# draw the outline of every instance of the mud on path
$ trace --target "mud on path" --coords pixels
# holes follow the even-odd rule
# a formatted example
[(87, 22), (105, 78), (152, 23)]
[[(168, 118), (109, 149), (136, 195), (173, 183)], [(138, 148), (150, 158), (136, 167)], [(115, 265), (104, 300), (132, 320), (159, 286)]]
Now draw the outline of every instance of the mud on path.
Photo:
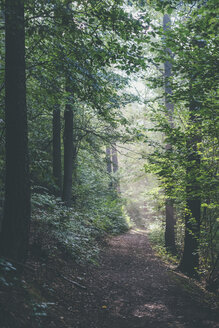
[[(110, 239), (107, 246), (102, 251), (100, 263), (98, 267), (87, 268), (87, 272), (84, 272), (85, 277), (82, 283), (87, 287), (84, 290), (68, 285), (68, 289), (63, 290), (63, 295), (59, 295), (59, 300), (62, 304), (63, 311), (66, 312), (66, 305), (68, 308), (68, 314), (62, 316), (63, 327), (80, 328), (163, 328), (171, 327), (176, 328), (214, 328), (219, 327), (219, 313), (210, 296), (188, 279), (172, 271), (155, 256), (148, 241), (147, 237), (144, 231), (137, 232), (133, 230), (129, 233)], [(48, 327), (53, 326), (48, 323)], [(57, 327), (55, 323), (53, 327)]]

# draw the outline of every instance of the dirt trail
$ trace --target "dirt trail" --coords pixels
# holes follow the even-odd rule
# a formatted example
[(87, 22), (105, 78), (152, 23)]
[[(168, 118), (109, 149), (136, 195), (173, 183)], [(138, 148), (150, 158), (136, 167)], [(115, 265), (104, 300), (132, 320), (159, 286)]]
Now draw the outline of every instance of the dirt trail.
[[(79, 288), (75, 288), (73, 293), (69, 290), (65, 292), (66, 304), (63, 298), (63, 309), (71, 299), (72, 305), (69, 309), (69, 315), (63, 319), (63, 327), (80, 328), (163, 328), (171, 327), (176, 328), (214, 328), (219, 327), (219, 314), (208, 295), (188, 279), (183, 277), (178, 274), (173, 272), (158, 259), (152, 250), (144, 231), (137, 232), (133, 231), (128, 233), (111, 239), (108, 243), (108, 247), (103, 249), (101, 257), (100, 266), (87, 269), (86, 277), (83, 283), (88, 289), (79, 291)], [(70, 284), (68, 288), (73, 288)]]

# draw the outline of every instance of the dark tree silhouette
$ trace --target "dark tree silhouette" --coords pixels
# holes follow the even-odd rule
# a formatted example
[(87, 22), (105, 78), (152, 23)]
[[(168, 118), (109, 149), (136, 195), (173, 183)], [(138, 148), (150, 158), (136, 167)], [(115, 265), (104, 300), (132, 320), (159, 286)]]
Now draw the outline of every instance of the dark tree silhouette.
[[(67, 206), (71, 206), (72, 200), (72, 184), (73, 162), (73, 113), (71, 101), (72, 101), (70, 94), (71, 94), (71, 90), (67, 87), (66, 90), (69, 94), (65, 109), (64, 118), (65, 123), (64, 130), (64, 173), (63, 190), (62, 199), (65, 203)], [(68, 82), (67, 80), (67, 84), (68, 86)]]
[[(176, 251), (175, 238), (175, 223), (173, 203), (172, 199), (168, 198), (166, 199), (165, 208), (166, 221), (165, 230), (165, 247), (173, 253), (177, 252)], [(173, 124), (172, 121), (172, 115), (174, 107), (173, 103), (170, 101), (169, 96), (171, 96), (172, 92), (169, 79), (172, 75), (172, 66), (169, 60), (164, 63), (165, 86), (165, 106), (167, 110), (168, 119), (169, 119), (171, 125)], [(170, 15), (165, 14), (163, 18), (163, 27), (164, 31), (167, 31), (171, 26), (171, 20), (169, 16)], [(167, 152), (172, 150), (172, 145), (167, 143), (166, 148)], [(167, 53), (171, 54), (171, 50), (170, 49), (166, 49)]]
[(30, 218), (30, 191), (29, 168), (28, 153), (27, 130), (26, 90), (25, 63), (25, 42), (24, 19), (24, 0), (5, 0), (5, 25), (6, 29), (5, 42), (5, 47), (6, 51), (5, 58), (5, 111), (6, 133), (6, 168), (5, 191), (4, 216), (3, 219), (0, 243), (2, 255), (20, 261), (24, 261), (27, 255), (28, 249), (29, 224)]
[[(197, 271), (199, 267), (199, 251), (200, 229), (201, 204), (200, 189), (199, 174), (200, 176), (200, 156), (198, 152), (197, 145), (200, 141), (200, 137), (198, 131), (191, 129), (189, 137), (187, 141), (187, 172), (186, 200), (187, 208), (185, 218), (185, 228), (184, 249), (182, 258), (179, 267), (180, 270), (191, 276), (197, 276)], [(195, 124), (198, 118), (197, 115), (198, 105), (196, 101), (192, 95), (192, 98), (190, 104), (190, 120), (191, 124)]]
[(53, 112), (53, 174), (57, 188), (57, 193), (60, 197), (61, 194), (62, 186), (62, 174), (61, 155), (61, 127), (60, 112), (60, 108), (56, 107)]

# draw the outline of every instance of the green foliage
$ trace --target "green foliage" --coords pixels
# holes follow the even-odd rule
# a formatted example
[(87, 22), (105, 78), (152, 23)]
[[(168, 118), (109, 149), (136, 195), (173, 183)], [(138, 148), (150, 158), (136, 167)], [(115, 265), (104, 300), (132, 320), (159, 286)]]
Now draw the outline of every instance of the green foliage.
[[(177, 215), (177, 244), (183, 249), (182, 237), (184, 230), (183, 219), (188, 213), (188, 202), (196, 198), (200, 198), (202, 202), (201, 225), (201, 233), (199, 239), (200, 244), (199, 251), (201, 267), (205, 275), (210, 273), (212, 269), (218, 270), (217, 257), (219, 240), (218, 235), (218, 205), (218, 178), (217, 174), (218, 168), (218, 129), (216, 109), (218, 82), (217, 76), (218, 56), (217, 38), (213, 32), (215, 21), (216, 1), (198, 2), (193, 7), (184, 2), (175, 13), (175, 23), (168, 31), (163, 32), (161, 27), (154, 27), (157, 39), (156, 43), (152, 40), (151, 44), (152, 58), (148, 61), (156, 64), (168, 62), (172, 64), (172, 76), (165, 80), (171, 90), (170, 94), (164, 94), (164, 80), (162, 67), (148, 79), (150, 87), (154, 88), (160, 97), (151, 101), (150, 117), (153, 122), (153, 127), (148, 130), (158, 134), (162, 133), (165, 138), (156, 143), (146, 140), (147, 144), (152, 144), (151, 151), (148, 155), (144, 170), (156, 174), (167, 197), (174, 201)], [(164, 95), (168, 101), (174, 105), (174, 110), (170, 113), (164, 103)], [(174, 5), (174, 1), (165, 1), (159, 4), (166, 10), (169, 6)], [(185, 19), (185, 11), (190, 13)], [(165, 35), (159, 44), (158, 39)]]
[(164, 236), (164, 224), (163, 224), (158, 220), (154, 220), (154, 222), (151, 222), (148, 227), (148, 233), (149, 239), (153, 246), (153, 247), (158, 255), (165, 261), (171, 262), (173, 264), (178, 264), (179, 259), (175, 256), (174, 256), (169, 252), (166, 249), (164, 245), (165, 245)]
[[(217, 73), (218, 67), (218, 38), (216, 32), (218, 10), (216, 0), (201, 1), (180, 1), (176, 0), (126, 1), (116, 0), (68, 2), (61, 0), (25, 2), (27, 91), (29, 147), (32, 191), (37, 192), (33, 196), (33, 220), (39, 223), (41, 234), (46, 227), (63, 248), (73, 255), (77, 261), (93, 260), (98, 250), (96, 241), (108, 233), (115, 234), (126, 231), (129, 226), (123, 202), (114, 187), (118, 182), (116, 174), (109, 177), (106, 171), (105, 152), (105, 145), (136, 140), (143, 143), (147, 150), (142, 152), (147, 161), (144, 166), (146, 174), (155, 174), (161, 184), (158, 192), (149, 196), (142, 192), (141, 197), (147, 199), (151, 206), (146, 206), (151, 217), (152, 207), (154, 216), (161, 218), (166, 198), (173, 200), (177, 215), (176, 231), (178, 248), (182, 250), (184, 229), (183, 219), (187, 209), (186, 201), (197, 196), (202, 199), (201, 233), (200, 238), (200, 253), (203, 272), (210, 272), (217, 262), (219, 238), (218, 204), (218, 121), (216, 113), (218, 85)], [(52, 170), (52, 111), (59, 106), (61, 114), (61, 134), (63, 134), (63, 116), (66, 104), (70, 105), (74, 115), (73, 145), (75, 152), (73, 167), (72, 208), (66, 208), (60, 200), (50, 194), (57, 192)], [(150, 95), (146, 101), (146, 115), (149, 122), (142, 129), (136, 124), (137, 116), (131, 118), (134, 126), (129, 125), (129, 121), (121, 112), (121, 107), (140, 100), (125, 90), (129, 83), (128, 75), (134, 72), (141, 72), (142, 68), (147, 72), (147, 86), (157, 94), (154, 100)], [(0, 68), (2, 72), (0, 79), (0, 216), (2, 211), (5, 173), (4, 89), (4, 18), (1, 14)], [(175, 22), (173, 28), (164, 33), (159, 23), (160, 13), (175, 13)], [(172, 64), (172, 76), (165, 80), (171, 88), (171, 94), (164, 94), (164, 82), (162, 65), (167, 61)], [(152, 241), (163, 244), (161, 236), (163, 230), (159, 228), (152, 233)], [(174, 111), (169, 115), (164, 102), (164, 95), (174, 104)], [(141, 211), (136, 211), (133, 200), (128, 203), (128, 207), (137, 217)], [(68, 83), (68, 93), (66, 89), (66, 79)], [(63, 142), (60, 149), (63, 155)], [(155, 14), (153, 8), (160, 12)], [(201, 159), (197, 166), (197, 158)], [(197, 156), (191, 160), (191, 155)]]
[(151, 241), (151, 242), (159, 247), (164, 247), (164, 225), (158, 220), (155, 221), (149, 225), (148, 229), (149, 231), (149, 237)]
[(13, 264), (7, 260), (0, 258), (0, 285), (8, 287), (13, 285), (15, 283), (16, 279), (16, 270), (17, 270)]
[(95, 261), (99, 250), (98, 241), (105, 237), (106, 233), (117, 234), (126, 231), (128, 227), (119, 199), (105, 198), (100, 205), (99, 203), (97, 209), (95, 203), (91, 209), (85, 207), (80, 208), (80, 212), (73, 208), (68, 208), (64, 206), (60, 200), (49, 194), (34, 194), (32, 198), (33, 208), (33, 220), (39, 225), (38, 234), (40, 230), (40, 234), (46, 233), (54, 237), (60, 247), (78, 262)]
[[(48, 302), (43, 302), (39, 303), (33, 302), (32, 306), (33, 312), (32, 316), (39, 320), (41, 317), (45, 317), (47, 316), (47, 312), (48, 306), (53, 305), (54, 305), (54, 303)], [(39, 321), (39, 326), (41, 326), (40, 323)]]

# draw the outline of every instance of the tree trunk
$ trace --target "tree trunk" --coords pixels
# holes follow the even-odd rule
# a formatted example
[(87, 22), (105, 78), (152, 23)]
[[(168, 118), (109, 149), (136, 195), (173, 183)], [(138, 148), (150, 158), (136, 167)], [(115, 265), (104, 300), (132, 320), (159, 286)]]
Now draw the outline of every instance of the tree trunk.
[[(114, 147), (112, 147), (112, 163), (113, 173), (117, 173), (118, 169), (118, 160), (117, 149)], [(115, 184), (115, 188), (119, 193), (120, 191), (120, 186), (119, 182), (118, 177), (116, 177)]]
[(112, 169), (111, 156), (111, 149), (110, 147), (106, 147), (106, 156), (107, 170), (108, 174), (111, 174), (112, 173)]
[(185, 217), (185, 230), (184, 249), (182, 258), (180, 263), (179, 268), (182, 272), (184, 272), (190, 276), (198, 276), (197, 271), (199, 267), (199, 246), (200, 224), (200, 197), (195, 198), (190, 197), (187, 201), (187, 209), (188, 213)]
[(24, 0), (5, 0), (5, 24), (6, 28), (5, 43), (6, 54), (5, 55), (5, 111), (6, 133), (6, 167), (5, 196), (4, 213), (0, 243), (0, 251), (3, 256), (21, 261), (25, 261), (28, 251), (29, 225), (31, 212), (30, 201), (30, 184), (29, 171), (28, 148), (27, 118), (26, 99), (25, 55), (25, 41), (24, 18)]
[(165, 247), (174, 254), (175, 252), (176, 254), (175, 235), (175, 223), (174, 212), (173, 203), (171, 199), (166, 199), (165, 206), (166, 221), (165, 232)]
[[(63, 192), (62, 197), (63, 203), (64, 201), (67, 206), (71, 206), (72, 200), (72, 184), (73, 162), (73, 114), (71, 101), (72, 101), (70, 96), (66, 105), (64, 116), (65, 123), (64, 130), (64, 171)], [(69, 93), (72, 91), (67, 89)]]
[(112, 147), (112, 161), (113, 169), (113, 173), (117, 173), (118, 169), (118, 160), (117, 151), (115, 147)]
[[(174, 216), (173, 201), (167, 197), (165, 207), (166, 224), (165, 229), (165, 247), (170, 251), (173, 253), (176, 253), (175, 236), (175, 220)], [(172, 75), (172, 66), (170, 62), (166, 61), (164, 64), (165, 89), (165, 106), (167, 110), (167, 114), (170, 123), (173, 127), (172, 116), (174, 108), (173, 104), (168, 98), (172, 93), (171, 85), (170, 84), (169, 79)], [(171, 26), (171, 20), (169, 16), (170, 15), (165, 14), (163, 18), (163, 27), (164, 31), (167, 31)], [(166, 145), (166, 150), (168, 151), (172, 151), (172, 147), (171, 143)], [(171, 50), (170, 49), (166, 49), (167, 53), (171, 54)], [(168, 190), (166, 190), (166, 194), (168, 194)]]
[(57, 192), (58, 196), (61, 196), (62, 184), (62, 177), (61, 158), (61, 128), (60, 113), (60, 109), (58, 106), (53, 112), (53, 174), (57, 188)]
[[(76, 125), (76, 114), (73, 110), (73, 139), (72, 143), (73, 151), (73, 156), (72, 171), (73, 181), (72, 185), (75, 187), (73, 189), (77, 188), (77, 168), (78, 166), (77, 157), (79, 145), (79, 143), (77, 139), (77, 135), (76, 130), (77, 132)], [(77, 192), (76, 194), (73, 190), (72, 200), (75, 205), (77, 201)]]
[[(185, 230), (184, 249), (182, 258), (179, 267), (180, 270), (184, 272), (190, 276), (196, 276), (198, 275), (197, 271), (199, 267), (199, 249), (200, 227), (201, 206), (200, 185), (199, 181), (200, 169), (200, 156), (197, 150), (197, 145), (200, 141), (200, 137), (197, 129), (196, 131), (192, 131), (187, 141), (187, 153), (188, 151), (187, 160), (187, 175), (186, 198), (187, 196), (186, 205), (185, 226)], [(197, 103), (193, 100), (190, 105), (190, 119), (191, 123), (195, 124), (197, 119), (196, 115), (194, 113), (198, 108)]]

